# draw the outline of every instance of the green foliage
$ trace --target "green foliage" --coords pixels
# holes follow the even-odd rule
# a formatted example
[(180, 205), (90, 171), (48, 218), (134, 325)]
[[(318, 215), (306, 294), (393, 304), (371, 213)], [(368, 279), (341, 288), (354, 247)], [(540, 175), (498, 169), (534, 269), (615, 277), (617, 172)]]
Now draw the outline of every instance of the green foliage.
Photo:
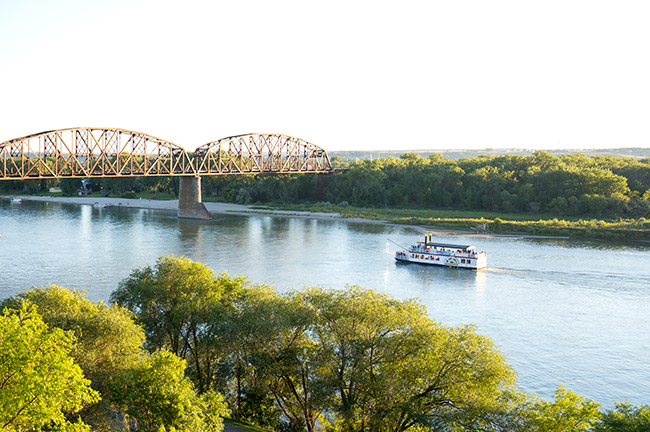
[(76, 195), (78, 190), (81, 188), (82, 184), (80, 179), (72, 178), (64, 178), (60, 179), (60, 183), (61, 191), (64, 196), (72, 196)]
[(96, 402), (99, 398), (98, 394), (89, 387), (89, 381), (84, 378), (82, 371), (69, 354), (74, 344), (74, 334), (58, 329), (49, 329), (34, 308), (23, 304), (17, 309), (5, 309), (0, 321), (0, 429), (10, 431), (38, 430), (48, 427), (63, 430), (88, 430), (82, 422), (72, 423), (68, 421), (65, 414), (78, 412), (87, 404)]
[(121, 382), (117, 383), (113, 393), (120, 396), (116, 398), (117, 404), (124, 410), (129, 427), (139, 431), (157, 431), (218, 432), (223, 429), (222, 417), (229, 413), (220, 396), (213, 392), (209, 392), (200, 397), (196, 393), (191, 382), (184, 376), (185, 361), (167, 351), (159, 351), (152, 355), (144, 357), (137, 365), (121, 377)]
[[(372, 208), (447, 209), (493, 212), (550, 214), (554, 217), (596, 217), (601, 219), (650, 217), (650, 161), (620, 157), (588, 156), (581, 154), (572, 154), (559, 157), (539, 150), (530, 156), (481, 156), (449, 161), (437, 153), (424, 158), (414, 153), (407, 153), (398, 158), (391, 157), (372, 160), (361, 160), (346, 164), (337, 158), (337, 164), (347, 169), (332, 175), (301, 174), (202, 176), (202, 193), (206, 201), (218, 198), (225, 201), (242, 203), (267, 202), (290, 204), (325, 201)], [(155, 177), (91, 179), (91, 188), (104, 194), (127, 197), (158, 195), (161, 191), (167, 196), (177, 196), (179, 180), (169, 177)], [(46, 191), (48, 184), (58, 180), (28, 180), (23, 182), (7, 181), (0, 183), (1, 188), (12, 192), (36, 193)], [(64, 179), (60, 183), (64, 187), (75, 179)]]
[(209, 389), (214, 378), (217, 357), (222, 349), (215, 341), (214, 331), (222, 324), (219, 320), (224, 313), (224, 304), (221, 300), (223, 296), (231, 296), (247, 282), (242, 278), (231, 279), (226, 274), (215, 278), (212, 272), (207, 266), (181, 257), (161, 257), (154, 268), (148, 266), (134, 270), (128, 278), (121, 282), (119, 287), (111, 296), (111, 301), (121, 304), (137, 314), (139, 321), (144, 326), (147, 342), (147, 346), (150, 350), (167, 349), (188, 361), (190, 369), (189, 373), (195, 380), (200, 391)]
[(17, 307), (23, 301), (36, 305), (44, 321), (50, 326), (73, 332), (77, 341), (71, 351), (71, 355), (93, 382), (93, 388), (102, 391), (106, 390), (100, 385), (107, 382), (112, 377), (133, 365), (142, 355), (141, 347), (144, 341), (144, 333), (141, 327), (135, 324), (132, 313), (123, 307), (116, 305), (109, 307), (102, 303), (89, 301), (84, 296), (84, 292), (67, 289), (54, 285), (44, 288), (34, 288), (3, 301), (0, 307)]
[[(136, 268), (111, 297), (126, 306), (109, 306), (85, 299), (83, 293), (55, 286), (35, 288), (3, 301), (4, 313), (0, 320), (0, 423), (0, 430), (90, 430), (81, 418), (95, 430), (108, 432), (117, 427), (141, 431), (221, 431), (225, 415), (274, 429), (341, 432), (370, 431), (563, 431), (626, 432), (647, 431), (650, 424), (650, 407), (621, 403), (602, 414), (598, 404), (559, 386), (552, 402), (522, 393), (515, 388), (515, 375), (491, 340), (477, 334), (472, 326), (447, 327), (430, 319), (422, 305), (414, 300), (396, 300), (384, 294), (354, 286), (342, 291), (319, 287), (279, 294), (272, 288), (222, 274), (216, 278), (206, 266), (184, 258), (161, 257), (154, 268)], [(90, 373), (95, 388), (101, 390), (106, 402), (93, 405), (99, 398), (75, 361)], [(146, 343), (156, 351), (151, 355), (142, 350), (143, 333), (152, 339)], [(582, 221), (590, 229), (598, 229), (603, 221)], [(133, 322), (133, 312), (144, 326), (144, 330)], [(182, 358), (165, 348), (175, 347)]]
[(129, 424), (139, 430), (177, 430), (220, 431), (222, 427), (222, 416), (226, 414), (225, 405), (221, 396), (212, 391), (198, 396), (191, 383), (185, 376), (185, 362), (167, 351), (150, 356), (141, 348), (145, 338), (143, 329), (133, 321), (133, 313), (119, 305), (107, 306), (101, 302), (92, 302), (84, 298), (84, 293), (55, 286), (44, 288), (35, 288), (2, 302), (3, 307), (18, 307), (24, 302), (37, 305), (49, 326), (67, 330), (71, 336), (73, 331), (77, 342), (70, 349), (70, 353), (93, 381), (93, 387), (101, 392), (104, 398), (101, 404), (88, 407), (81, 413), (94, 429), (109, 431), (124, 417), (120, 412), (127, 415)]
[(203, 311), (213, 303), (218, 302), (222, 293), (211, 271), (208, 267), (185, 258), (161, 257), (154, 268), (148, 266), (134, 270), (128, 278), (121, 282), (119, 287), (111, 296), (111, 302), (116, 302), (137, 313), (140, 321), (145, 329), (148, 347), (153, 350), (163, 348), (183, 357), (189, 348), (188, 343), (198, 318), (197, 314)]
[(555, 391), (555, 401), (549, 402), (542, 400), (534, 402), (530, 408), (531, 420), (529, 427), (529, 431), (550, 432), (569, 432), (590, 431), (600, 418), (599, 404), (583, 397), (561, 386)]
[(283, 310), (284, 304), (272, 288), (266, 286), (252, 285), (242, 278), (230, 279), (225, 275), (219, 275), (224, 282), (230, 280), (231, 287), (221, 303), (219, 313), (212, 316), (208, 323), (211, 333), (205, 332), (203, 340), (206, 351), (211, 353), (214, 359), (216, 376), (213, 383), (227, 395), (229, 403), (233, 410), (234, 418), (274, 429), (279, 427), (280, 410), (272, 393), (267, 386), (265, 366), (269, 355), (269, 349), (278, 336), (278, 332), (286, 327), (282, 324), (288, 318), (278, 311)]
[(289, 423), (288, 427), (314, 431), (318, 421), (340, 430), (360, 430), (362, 424), (375, 429), (390, 426), (391, 430), (404, 430), (416, 426), (431, 426), (437, 422), (453, 425), (459, 413), (471, 411), (478, 418), (497, 408), (502, 394), (514, 384), (514, 375), (491, 340), (476, 334), (472, 327), (447, 328), (430, 320), (422, 306), (414, 301), (397, 301), (385, 295), (356, 287), (343, 291), (314, 288), (280, 295), (268, 287), (252, 285), (242, 278), (214, 277), (206, 267), (183, 258), (160, 258), (155, 268), (140, 268), (124, 281), (111, 297), (138, 314), (153, 347), (177, 347), (179, 355), (188, 361), (190, 375), (203, 391), (213, 387), (227, 394), (236, 418), (276, 428), (280, 426), (280, 413)]
[(326, 200), (334, 203), (348, 202), (355, 206), (374, 207), (446, 208), (525, 213), (551, 212), (557, 215), (570, 216), (577, 215), (603, 217), (640, 217), (650, 215), (650, 204), (647, 197), (650, 186), (650, 163), (629, 158), (605, 157), (588, 157), (581, 154), (558, 157), (545, 152), (537, 152), (530, 156), (484, 156), (449, 161), (437, 154), (424, 159), (413, 153), (408, 153), (399, 158), (389, 158), (357, 161), (349, 164), (346, 171), (331, 176), (301, 175), (271, 176), (267, 175), (225, 176), (219, 179), (211, 178), (205, 180), (204, 193), (219, 195), (228, 200), (246, 203), (257, 201), (291, 203)]
[(646, 432), (650, 430), (650, 406), (646, 405), (642, 405), (637, 407), (627, 403), (617, 403), (615, 410), (609, 410), (605, 412), (599, 422), (594, 428), (594, 432)]
[[(305, 357), (303, 350), (299, 359), (309, 361), (300, 369), (323, 375), (310, 380), (322, 391), (330, 386), (330, 392), (319, 396), (321, 403), (334, 402), (333, 409), (320, 408), (330, 417), (332, 430), (382, 430), (401, 431), (415, 426), (432, 427), (439, 423), (455, 424), (454, 416), (459, 412), (487, 413), (495, 407), (501, 394), (514, 383), (514, 375), (497, 349), (489, 339), (476, 334), (472, 327), (465, 326), (448, 328), (429, 320), (422, 305), (413, 301), (397, 301), (383, 294), (357, 287), (349, 287), (344, 292), (313, 288), (292, 295), (289, 302), (292, 310), (304, 309), (305, 317), (312, 316), (312, 324), (304, 331), (314, 355)], [(306, 381), (303, 377), (294, 373), (294, 382)], [(296, 303), (304, 305), (298, 309)], [(285, 371), (285, 376), (293, 376)]]

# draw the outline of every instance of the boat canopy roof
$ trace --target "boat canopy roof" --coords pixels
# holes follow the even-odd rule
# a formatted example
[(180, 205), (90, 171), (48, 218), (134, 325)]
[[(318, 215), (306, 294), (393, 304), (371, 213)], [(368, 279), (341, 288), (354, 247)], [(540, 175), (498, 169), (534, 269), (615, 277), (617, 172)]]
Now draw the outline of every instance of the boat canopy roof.
[[(431, 247), (439, 247), (443, 248), (456, 249), (471, 250), (475, 249), (475, 246), (469, 245), (448, 244), (442, 243), (426, 242), (427, 245)], [(425, 243), (424, 239), (423, 241), (418, 241), (418, 243)]]

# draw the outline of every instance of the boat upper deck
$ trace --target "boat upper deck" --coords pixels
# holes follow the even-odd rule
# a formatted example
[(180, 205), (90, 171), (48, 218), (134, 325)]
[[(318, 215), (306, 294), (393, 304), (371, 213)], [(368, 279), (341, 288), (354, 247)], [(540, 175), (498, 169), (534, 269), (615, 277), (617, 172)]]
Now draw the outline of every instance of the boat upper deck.
[(426, 234), (423, 240), (420, 240), (409, 248), (409, 252), (417, 252), (434, 253), (446, 255), (452, 254), (465, 257), (470, 256), (476, 257), (485, 255), (485, 252), (478, 252), (475, 246), (471, 245), (464, 245), (445, 243), (432, 242), (432, 235)]
[(428, 242), (424, 240), (421, 240), (416, 243), (421, 244), (430, 247), (435, 247), (444, 249), (465, 250), (475, 250), (475, 246), (467, 245), (450, 244), (442, 243), (436, 243)]

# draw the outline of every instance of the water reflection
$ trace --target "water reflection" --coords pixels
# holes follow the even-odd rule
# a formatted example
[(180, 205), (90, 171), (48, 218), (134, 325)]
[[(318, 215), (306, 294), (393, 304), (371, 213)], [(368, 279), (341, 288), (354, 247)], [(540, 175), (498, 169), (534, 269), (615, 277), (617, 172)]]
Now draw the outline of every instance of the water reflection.
[(363, 222), (349, 222), (346, 227), (351, 231), (359, 233), (370, 234), (381, 234), (386, 232), (386, 225), (381, 223)]
[(179, 237), (182, 242), (194, 242), (201, 243), (201, 231), (204, 226), (209, 223), (206, 221), (190, 219), (178, 219), (178, 223)]
[(478, 270), (474, 273), (476, 273), (475, 284), (476, 282), (476, 292), (481, 295), (484, 295), (486, 290), (487, 284), (487, 273), (485, 269), (481, 270)]
[[(443, 266), (434, 266), (396, 261), (395, 265), (398, 270), (409, 272), (410, 277), (415, 278), (424, 289), (434, 286), (444, 286), (450, 289), (475, 289), (477, 285), (478, 275), (480, 274), (484, 275), (485, 273), (481, 271), (448, 268)], [(486, 279), (483, 278), (483, 284)]]

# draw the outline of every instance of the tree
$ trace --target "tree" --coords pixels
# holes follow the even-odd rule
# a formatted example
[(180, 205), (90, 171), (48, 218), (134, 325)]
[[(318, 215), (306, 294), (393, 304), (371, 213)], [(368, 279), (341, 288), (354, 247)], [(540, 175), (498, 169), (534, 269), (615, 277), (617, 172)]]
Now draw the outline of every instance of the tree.
[[(398, 301), (378, 292), (350, 286), (345, 292), (313, 288), (291, 296), (292, 311), (304, 310), (303, 316), (313, 316), (300, 327), (294, 326), (292, 341), (300, 341), (293, 350), (280, 350), (294, 361), (281, 363), (285, 375), (303, 386), (302, 393), (290, 388), (296, 402), (302, 402), (310, 389), (313, 401), (326, 405), (311, 407), (321, 409), (331, 421), (333, 429), (344, 431), (403, 431), (415, 426), (434, 427), (438, 424), (454, 425), (466, 412), (476, 416), (490, 412), (498, 406), (500, 395), (514, 383), (514, 375), (493, 343), (487, 338), (477, 335), (471, 326), (448, 328), (430, 320), (422, 306), (414, 301)], [(306, 382), (310, 383), (311, 388), (304, 387)]]
[(92, 388), (101, 393), (102, 398), (99, 403), (85, 407), (81, 414), (94, 430), (109, 430), (114, 413), (110, 388), (111, 381), (120, 376), (137, 362), (143, 353), (144, 331), (133, 320), (133, 314), (124, 308), (117, 306), (108, 307), (101, 302), (93, 302), (85, 298), (82, 291), (71, 290), (54, 285), (48, 287), (34, 288), (3, 301), (1, 305), (5, 307), (16, 308), (23, 302), (35, 305), (46, 324), (73, 333), (75, 337), (75, 343), (69, 354), (82, 369), (86, 377), (90, 379)]
[(80, 189), (82, 184), (80, 179), (76, 178), (61, 178), (60, 183), (61, 191), (64, 196), (72, 196), (76, 195), (78, 190)]
[(650, 406), (646, 405), (642, 405), (638, 407), (630, 405), (632, 404), (623, 402), (616, 404), (615, 410), (609, 410), (604, 413), (600, 421), (594, 428), (594, 432), (646, 432), (650, 430)]
[(24, 304), (17, 310), (5, 309), (0, 321), (0, 430), (14, 431), (37, 430), (49, 425), (64, 430), (85, 430), (84, 425), (80, 422), (75, 424), (68, 421), (65, 414), (78, 412), (87, 404), (95, 402), (99, 399), (99, 394), (89, 387), (90, 381), (85, 378), (82, 371), (69, 354), (74, 344), (74, 334), (58, 329), (49, 329), (35, 309)]
[[(278, 337), (278, 331), (285, 328), (283, 323), (286, 318), (279, 310), (283, 309), (283, 299), (270, 287), (263, 285), (253, 285), (241, 278), (230, 279), (231, 288), (224, 294), (220, 307), (214, 309), (209, 316), (202, 334), (203, 362), (212, 364), (211, 368), (214, 372), (213, 385), (226, 393), (235, 418), (275, 429), (279, 426), (280, 410), (273, 395), (268, 386), (267, 371), (269, 351)], [(219, 279), (227, 280), (225, 275), (220, 275)]]
[(136, 314), (145, 331), (148, 348), (153, 351), (164, 348), (188, 361), (190, 372), (201, 392), (209, 389), (213, 379), (216, 356), (222, 352), (214, 343), (215, 329), (220, 327), (221, 321), (215, 322), (215, 317), (222, 317), (224, 304), (221, 300), (223, 295), (230, 295), (247, 284), (244, 278), (230, 278), (226, 273), (216, 278), (207, 266), (182, 257), (161, 257), (154, 268), (148, 266), (134, 270), (129, 277), (121, 282), (118, 289), (111, 294), (111, 301), (121, 304)]
[(136, 313), (145, 330), (147, 345), (152, 350), (164, 348), (183, 358), (189, 351), (191, 334), (195, 326), (197, 317), (196, 313), (213, 302), (217, 302), (222, 295), (211, 270), (206, 266), (183, 257), (160, 257), (154, 268), (148, 266), (134, 270), (128, 278), (120, 282), (118, 289), (111, 294), (110, 300), (126, 307)]
[(106, 390), (103, 385), (113, 377), (132, 366), (142, 355), (142, 345), (144, 341), (144, 330), (133, 321), (134, 315), (125, 308), (115, 305), (108, 307), (102, 302), (92, 302), (84, 297), (84, 292), (53, 285), (48, 287), (34, 288), (3, 301), (1, 307), (17, 308), (23, 301), (37, 306), (40, 314), (49, 327), (55, 327), (74, 333), (76, 342), (71, 350), (71, 355), (92, 381), (95, 389), (103, 392)]
[(298, 294), (279, 297), (264, 315), (264, 322), (272, 330), (262, 350), (256, 349), (256, 354), (253, 358), (253, 367), (259, 370), (282, 413), (288, 419), (291, 430), (306, 430), (311, 432), (315, 430), (317, 421), (323, 412), (331, 408), (335, 397), (328, 368), (331, 363), (331, 354), (315, 335), (318, 328), (318, 313), (311, 304), (305, 302), (303, 296)]
[(365, 160), (351, 166), (339, 183), (340, 199), (348, 201), (357, 205), (364, 205), (369, 206), (385, 204), (386, 188), (385, 181), (386, 175), (378, 161), (369, 161)]
[(197, 395), (191, 382), (184, 376), (185, 362), (172, 353), (163, 350), (143, 358), (138, 365), (121, 377), (121, 382), (116, 383), (115, 395), (119, 395), (117, 402), (127, 415), (126, 422), (137, 431), (158, 431), (162, 430), (196, 432), (220, 432), (223, 428), (222, 417), (228, 415), (228, 411), (220, 395), (213, 392), (207, 392), (201, 397)]
[(144, 330), (134, 322), (132, 312), (119, 305), (106, 306), (103, 302), (93, 302), (85, 298), (83, 292), (67, 289), (57, 286), (50, 286), (46, 288), (35, 288), (4, 301), (5, 306), (19, 306), (23, 302), (36, 305), (49, 326), (68, 330), (76, 336), (76, 342), (70, 353), (92, 380), (93, 387), (101, 392), (103, 397), (102, 403), (86, 408), (82, 413), (86, 421), (91, 424), (94, 430), (111, 430), (114, 423), (123, 417), (120, 411), (128, 415), (130, 424), (138, 426), (142, 430), (173, 427), (188, 430), (213, 431), (221, 430), (221, 417), (224, 413), (225, 406), (220, 395), (210, 391), (199, 398), (190, 381), (184, 377), (185, 362), (168, 352), (149, 355), (143, 350)]
[(600, 418), (599, 404), (591, 400), (585, 398), (561, 386), (556, 389), (554, 402), (550, 402), (539, 400), (533, 403), (531, 407), (532, 413), (532, 420), (528, 430), (535, 432), (570, 432), (589, 431)]
[(272, 201), (279, 199), (283, 204), (296, 201), (298, 185), (298, 176), (294, 174), (273, 174), (275, 175), (258, 176), (260, 189), (266, 194), (266, 198)]
[(274, 336), (272, 332), (275, 328), (265, 320), (270, 310), (274, 310), (277, 296), (273, 290), (265, 286), (253, 286), (243, 277), (232, 278), (225, 274), (214, 277), (212, 271), (204, 265), (185, 258), (166, 257), (159, 259), (154, 268), (147, 267), (134, 270), (130, 275), (111, 296), (112, 301), (120, 303), (136, 313), (148, 337), (147, 345), (152, 349), (168, 349), (184, 358), (189, 366), (187, 372), (202, 393), (216, 388), (225, 393), (233, 408), (233, 417), (273, 427), (277, 426), (279, 412), (269, 391), (256, 369), (251, 367), (259, 353)]

